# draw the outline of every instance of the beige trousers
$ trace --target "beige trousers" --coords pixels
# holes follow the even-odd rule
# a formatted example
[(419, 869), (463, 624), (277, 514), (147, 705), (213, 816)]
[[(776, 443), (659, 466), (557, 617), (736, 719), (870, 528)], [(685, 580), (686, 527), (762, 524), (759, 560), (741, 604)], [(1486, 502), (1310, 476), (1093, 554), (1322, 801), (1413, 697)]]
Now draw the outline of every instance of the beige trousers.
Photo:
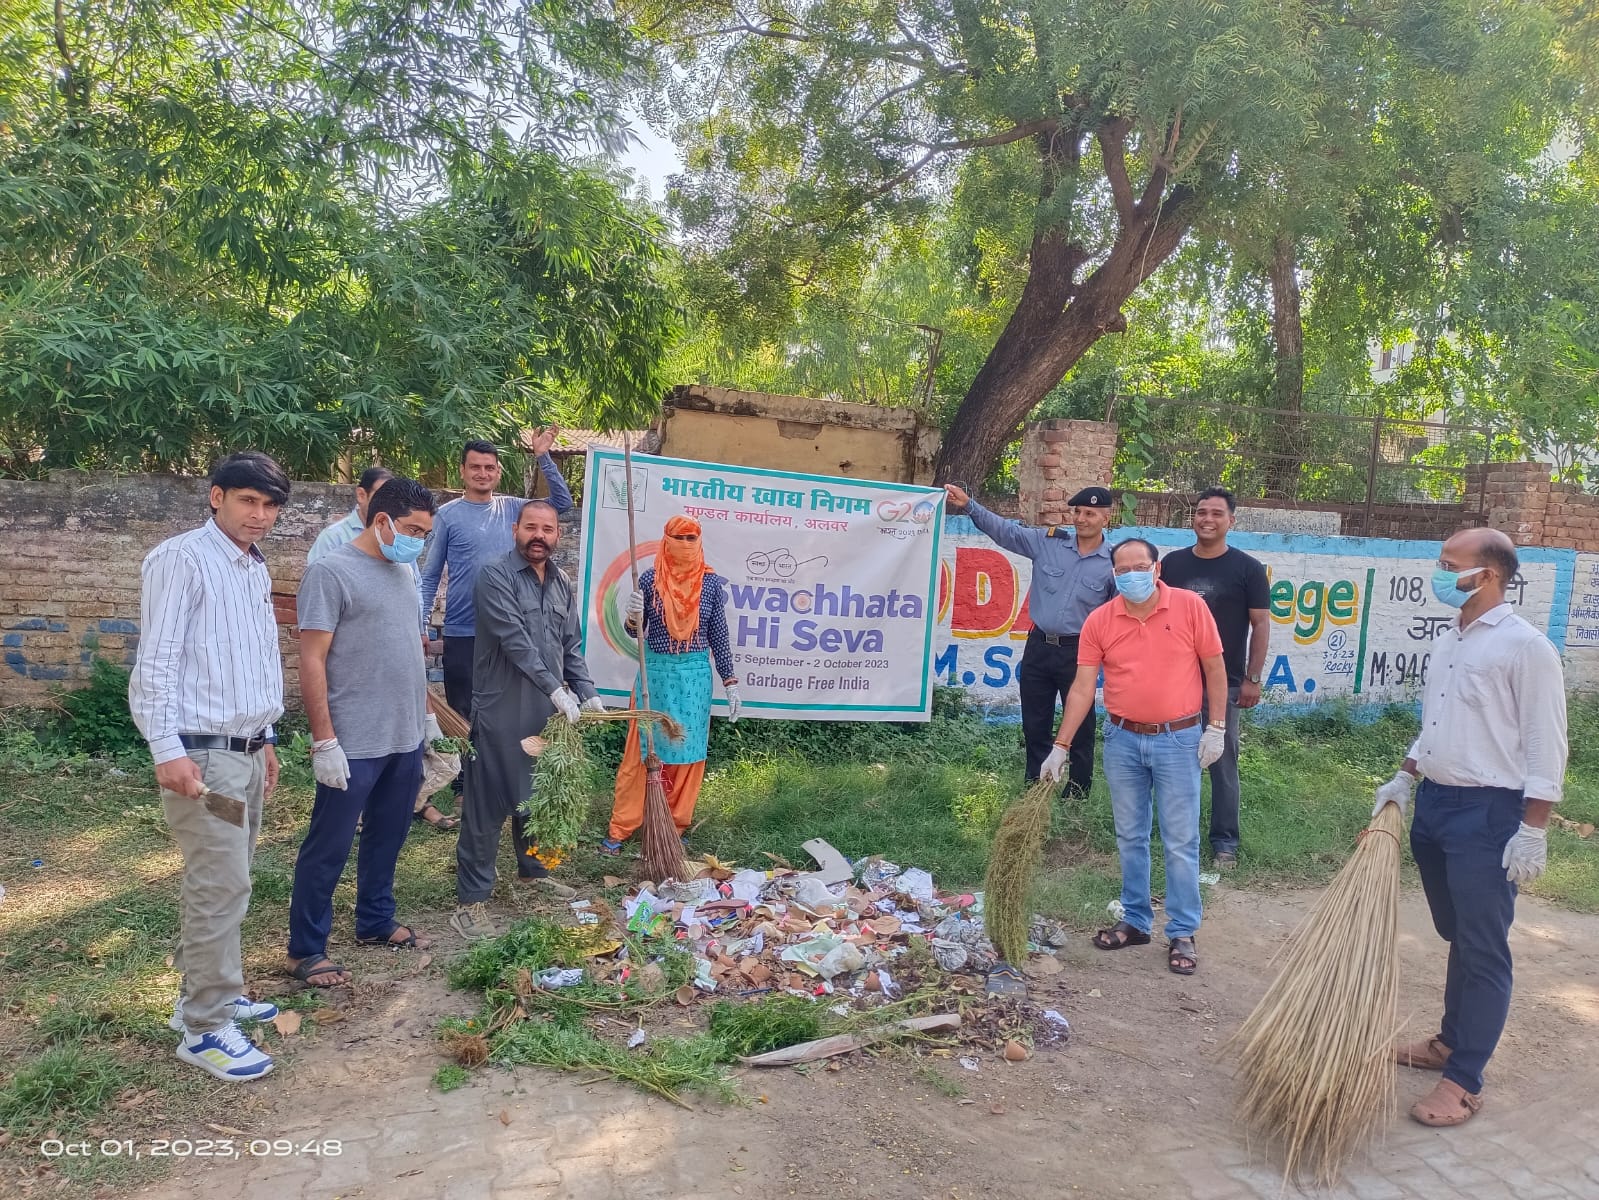
[(197, 764), (208, 789), (246, 802), (245, 827), (239, 828), (207, 812), (203, 802), (162, 789), (165, 817), (185, 860), (180, 901), (181, 928), (173, 965), (181, 972), (180, 1013), (191, 1035), (214, 1031), (232, 1019), (231, 1004), (245, 989), (239, 933), (250, 901), (253, 856), (261, 825), (265, 778), (264, 753), (247, 754), (218, 750), (191, 750), (188, 756)]

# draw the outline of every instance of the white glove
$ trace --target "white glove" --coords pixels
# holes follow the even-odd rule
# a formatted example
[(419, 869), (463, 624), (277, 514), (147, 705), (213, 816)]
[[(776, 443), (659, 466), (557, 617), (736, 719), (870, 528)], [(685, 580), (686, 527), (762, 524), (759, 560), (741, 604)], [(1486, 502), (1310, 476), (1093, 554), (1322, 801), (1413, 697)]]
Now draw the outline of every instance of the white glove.
[(1211, 726), (1206, 727), (1201, 737), (1198, 749), (1198, 759), (1201, 769), (1206, 769), (1222, 757), (1225, 747), (1225, 727)]
[(629, 597), (626, 609), (626, 618), (629, 623), (638, 624), (642, 620), (644, 609), (644, 599), (642, 591), (634, 587)]
[(1401, 769), (1388, 781), (1380, 786), (1376, 791), (1372, 815), (1374, 819), (1384, 806), (1391, 803), (1399, 806), (1402, 822), (1406, 817), (1411, 802), (1413, 790), (1417, 781), (1416, 777)]
[(424, 725), (424, 744), (430, 746), (433, 741), (441, 739), (443, 737), (436, 714), (429, 712), (425, 714)]
[(557, 710), (572, 724), (576, 724), (579, 720), (580, 712), (579, 704), (575, 697), (566, 687), (562, 685), (550, 697)]
[(1064, 775), (1069, 761), (1069, 748), (1055, 744), (1040, 768), (1040, 778), (1050, 782), (1059, 782)]
[(725, 693), (728, 706), (728, 719), (731, 724), (738, 721), (741, 710), (741, 695), (737, 684), (725, 685)]
[(581, 708), (582, 711), (603, 713), (605, 709), (603, 702), (597, 694), (582, 703)]
[(1506, 870), (1506, 879), (1512, 883), (1521, 884), (1533, 881), (1543, 873), (1546, 867), (1546, 829), (1529, 826), (1524, 821), (1504, 849), (1502, 865)]
[(313, 742), (313, 772), (318, 783), (337, 790), (346, 790), (350, 777), (348, 760), (337, 738)]

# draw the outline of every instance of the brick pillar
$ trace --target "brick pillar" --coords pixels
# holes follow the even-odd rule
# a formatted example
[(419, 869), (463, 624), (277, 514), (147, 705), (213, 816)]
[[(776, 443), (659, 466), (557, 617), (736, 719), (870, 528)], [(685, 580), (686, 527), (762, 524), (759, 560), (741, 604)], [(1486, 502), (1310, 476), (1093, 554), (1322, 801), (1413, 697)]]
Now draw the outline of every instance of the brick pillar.
[(1049, 420), (1031, 423), (1024, 428), (1018, 470), (1019, 516), (1026, 523), (1045, 525), (1068, 523), (1067, 499), (1080, 488), (1091, 485), (1111, 486), (1119, 427), (1113, 422), (1074, 420)]
[(1466, 500), (1469, 511), (1480, 494), (1486, 526), (1505, 531), (1517, 545), (1545, 545), (1551, 497), (1551, 469), (1548, 464), (1529, 462), (1517, 463), (1492, 463), (1467, 468)]

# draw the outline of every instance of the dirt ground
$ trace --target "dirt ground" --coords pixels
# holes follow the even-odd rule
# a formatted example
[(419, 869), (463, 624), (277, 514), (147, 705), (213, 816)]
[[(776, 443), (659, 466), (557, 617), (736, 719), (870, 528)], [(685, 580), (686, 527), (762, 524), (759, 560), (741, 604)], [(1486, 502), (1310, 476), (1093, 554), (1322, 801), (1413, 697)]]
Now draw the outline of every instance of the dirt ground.
[[(1063, 954), (1066, 971), (1034, 986), (1034, 997), (1069, 1017), (1070, 1044), (1014, 1065), (987, 1054), (973, 1073), (951, 1058), (914, 1058), (900, 1052), (846, 1061), (836, 1070), (741, 1072), (744, 1107), (695, 1098), (690, 1112), (616, 1084), (534, 1069), (478, 1071), (469, 1085), (443, 1095), (429, 1085), (439, 1060), (432, 1033), (441, 1014), (470, 1010), (471, 999), (443, 987), (437, 966), (356, 991), (344, 1021), (328, 1027), (284, 1068), (244, 1096), (225, 1089), (215, 1123), (261, 1138), (339, 1139), (342, 1153), (187, 1164), (138, 1194), (162, 1198), (442, 1198), (581, 1197), (587, 1200), (777, 1196), (892, 1198), (1006, 1196), (1268, 1198), (1284, 1194), (1279, 1176), (1258, 1148), (1253, 1155), (1230, 1124), (1231, 1082), (1218, 1050), (1267, 986), (1270, 956), (1313, 899), (1311, 895), (1215, 891), (1199, 941), (1201, 973), (1187, 980), (1167, 973), (1161, 944), (1112, 954), (1097, 953), (1079, 936)], [(1518, 986), (1509, 1028), (1489, 1072), (1484, 1111), (1464, 1130), (1432, 1131), (1408, 1121), (1403, 1108), (1432, 1085), (1432, 1075), (1403, 1071), (1391, 1135), (1330, 1194), (1368, 1200), (1407, 1197), (1599, 1197), (1599, 1148), (1591, 1111), (1599, 1080), (1599, 921), (1524, 900), (1514, 934)], [(1402, 908), (1402, 1014), (1415, 1032), (1434, 1028), (1445, 958), (1418, 893), (1409, 893)], [(957, 1097), (929, 1084), (929, 1067), (964, 1091)], [(446, 933), (433, 948), (439, 959), (454, 950)]]

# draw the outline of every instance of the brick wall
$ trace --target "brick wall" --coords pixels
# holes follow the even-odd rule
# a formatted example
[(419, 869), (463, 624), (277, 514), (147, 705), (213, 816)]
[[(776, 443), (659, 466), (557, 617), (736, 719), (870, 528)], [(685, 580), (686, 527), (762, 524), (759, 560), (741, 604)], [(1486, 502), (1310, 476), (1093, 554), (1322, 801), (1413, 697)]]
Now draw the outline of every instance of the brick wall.
[(1089, 485), (1111, 486), (1119, 427), (1115, 423), (1072, 420), (1049, 420), (1028, 424), (1024, 429), (1018, 468), (1018, 511), (1021, 519), (1031, 524), (1050, 525), (1068, 523), (1067, 501), (1077, 490)]
[[(140, 477), (58, 471), (47, 482), (0, 480), (0, 544), (6, 548), (0, 563), (0, 705), (37, 704), (61, 689), (87, 679), (96, 655), (130, 666), (139, 640), (140, 565), (146, 553), (162, 540), (198, 526), (208, 518), (208, 485), (201, 479), (154, 475)], [(310, 545), (324, 526), (347, 513), (354, 499), (349, 485), (295, 482), (289, 502), (262, 548), (271, 572), (280, 628), (288, 703), (297, 708), (298, 653), (294, 629), (294, 602)], [(557, 562), (570, 573), (575, 571), (578, 541), (576, 524), (565, 522)], [(444, 587), (433, 620), (439, 624)], [(456, 493), (436, 491), (441, 503)]]
[[(1442, 540), (1461, 529), (1479, 523), (1475, 513), (1463, 505), (1373, 505), (1368, 522), (1366, 507), (1360, 504), (1293, 504), (1277, 500), (1252, 498), (1241, 502), (1253, 509), (1332, 512), (1339, 514), (1341, 535), (1405, 539)], [(1134, 524), (1157, 527), (1189, 527), (1196, 496), (1165, 493), (1136, 493)]]

